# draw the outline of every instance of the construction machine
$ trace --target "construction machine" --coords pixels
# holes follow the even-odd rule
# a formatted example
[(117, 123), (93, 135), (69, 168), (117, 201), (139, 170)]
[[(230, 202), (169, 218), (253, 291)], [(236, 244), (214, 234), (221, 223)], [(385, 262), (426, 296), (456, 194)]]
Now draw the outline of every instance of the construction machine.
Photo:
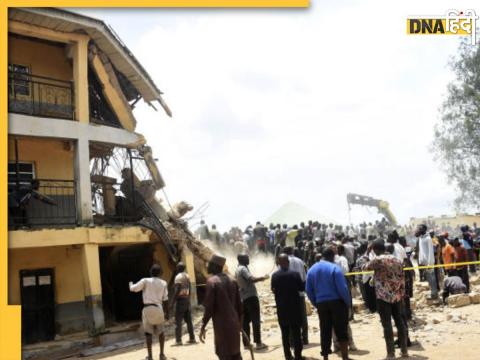
[(347, 196), (347, 201), (350, 211), (350, 205), (354, 204), (355, 205), (360, 205), (373, 207), (377, 208), (378, 212), (384, 216), (389, 222), (393, 226), (397, 226), (397, 221), (395, 217), (391, 211), (389, 207), (389, 203), (386, 201), (373, 198), (373, 197), (356, 194), (348, 193)]

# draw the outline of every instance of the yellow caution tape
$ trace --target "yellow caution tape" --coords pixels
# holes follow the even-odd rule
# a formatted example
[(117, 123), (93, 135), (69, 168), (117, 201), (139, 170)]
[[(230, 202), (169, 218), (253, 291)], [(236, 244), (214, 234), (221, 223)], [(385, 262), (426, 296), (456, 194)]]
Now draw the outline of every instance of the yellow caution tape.
[[(421, 266), (409, 267), (405, 267), (403, 270), (407, 271), (419, 269), (423, 269), (444, 268), (449, 268), (453, 269), (457, 267), (476, 264), (480, 264), (480, 261), (472, 261), (470, 262), (463, 262), (459, 263), (443, 264), (429, 265)], [(351, 276), (358, 275), (371, 274), (375, 272), (373, 271), (359, 271), (357, 272), (349, 272), (344, 275), (347, 276)]]
[[(446, 268), (454, 269), (457, 267), (469, 265), (480, 265), (480, 261), (472, 261), (470, 262), (464, 262), (458, 263), (444, 264), (428, 265), (422, 266), (406, 267), (402, 269), (405, 271), (410, 271), (420, 269)], [(368, 274), (372, 274), (374, 273), (373, 269), (372, 271), (365, 271), (349, 272), (344, 275), (346, 276), (351, 276)], [(206, 284), (197, 284), (196, 287), (201, 287), (206, 286)]]

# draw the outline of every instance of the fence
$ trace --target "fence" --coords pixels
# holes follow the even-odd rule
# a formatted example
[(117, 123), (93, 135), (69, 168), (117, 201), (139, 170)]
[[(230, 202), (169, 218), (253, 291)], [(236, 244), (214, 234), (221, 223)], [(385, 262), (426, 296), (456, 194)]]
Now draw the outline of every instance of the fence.
[(76, 194), (75, 180), (59, 180), (37, 179), (38, 183), (38, 189), (35, 185), (15, 184), (9, 184), (8, 195), (9, 227), (25, 227), (44, 225), (71, 225), (76, 224), (77, 217)]
[(74, 96), (73, 83), (70, 81), (65, 81), (42, 76), (35, 75), (23, 72), (17, 72), (12, 70), (8, 72), (8, 92), (9, 96), (8, 111), (14, 113), (18, 113), (39, 116), (74, 120)]

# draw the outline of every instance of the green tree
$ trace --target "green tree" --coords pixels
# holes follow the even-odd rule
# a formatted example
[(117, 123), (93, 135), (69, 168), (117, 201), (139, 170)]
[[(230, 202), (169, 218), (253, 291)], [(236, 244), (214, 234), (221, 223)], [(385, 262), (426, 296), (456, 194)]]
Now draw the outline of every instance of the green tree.
[(473, 46), (467, 41), (460, 44), (457, 57), (449, 64), (457, 77), (448, 85), (446, 99), (440, 108), (441, 118), (434, 128), (435, 136), (433, 148), (436, 157), (445, 167), (444, 173), (448, 176), (449, 182), (455, 185), (458, 190), (458, 196), (455, 201), (456, 208), (460, 210), (472, 207), (476, 209), (480, 209), (480, 45)]

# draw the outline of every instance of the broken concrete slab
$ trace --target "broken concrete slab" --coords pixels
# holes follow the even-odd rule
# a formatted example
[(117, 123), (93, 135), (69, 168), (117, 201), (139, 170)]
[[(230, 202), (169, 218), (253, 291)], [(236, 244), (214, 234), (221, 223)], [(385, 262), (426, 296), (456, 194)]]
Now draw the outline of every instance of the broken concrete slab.
[(452, 295), (448, 297), (448, 305), (453, 308), (455, 308), (465, 306), (470, 304), (470, 297), (466, 294), (455, 294), (457, 295)]

